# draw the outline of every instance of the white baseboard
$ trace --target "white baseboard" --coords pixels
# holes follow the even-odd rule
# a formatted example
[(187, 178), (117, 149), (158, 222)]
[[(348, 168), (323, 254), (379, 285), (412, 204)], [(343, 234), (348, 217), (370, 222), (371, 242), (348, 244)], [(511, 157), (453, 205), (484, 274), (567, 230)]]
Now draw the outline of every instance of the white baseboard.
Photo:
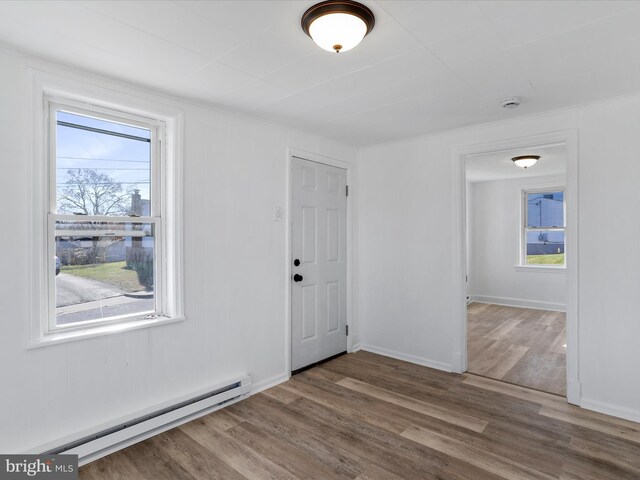
[(568, 403), (575, 405), (580, 405), (581, 393), (581, 382), (569, 379), (568, 378), (567, 385), (567, 396), (566, 396)]
[(362, 350), (396, 359), (412, 363), (447, 372), (452, 372), (452, 365), (429, 359), (387, 349), (367, 344), (361, 344), (361, 350)]
[(532, 300), (503, 297), (497, 297), (478, 295), (470, 295), (470, 301), (480, 303), (508, 306), (524, 308), (536, 309), (553, 311), (566, 312), (566, 305), (564, 304)]
[(252, 385), (252, 388), (248, 395), (249, 396), (256, 394), (285, 382), (290, 378), (290, 374), (285, 373), (281, 373), (273, 377), (263, 380)]
[(454, 353), (452, 356), (452, 360), (451, 371), (454, 373), (463, 374), (466, 369), (466, 365), (463, 365), (464, 356), (460, 353)]
[(635, 422), (640, 423), (640, 410), (618, 406), (603, 402), (583, 398), (581, 401), (580, 406), (585, 409), (590, 410)]
[(362, 349), (362, 344), (359, 342), (355, 344), (351, 347), (350, 353), (354, 353)]

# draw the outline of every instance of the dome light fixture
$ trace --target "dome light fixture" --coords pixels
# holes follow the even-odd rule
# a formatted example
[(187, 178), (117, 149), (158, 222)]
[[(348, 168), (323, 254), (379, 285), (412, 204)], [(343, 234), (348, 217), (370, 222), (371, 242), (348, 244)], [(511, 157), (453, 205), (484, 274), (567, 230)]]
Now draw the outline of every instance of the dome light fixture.
[(517, 166), (526, 169), (536, 164), (541, 157), (538, 155), (523, 155), (521, 156), (516, 156), (511, 159), (515, 164)]
[(375, 22), (375, 17), (369, 8), (357, 2), (350, 0), (327, 0), (310, 7), (303, 15), (301, 21), (302, 28), (307, 35), (311, 37), (318, 46), (325, 50), (338, 53), (347, 51), (357, 46), (366, 35), (373, 29)]
[(506, 109), (514, 109), (518, 107), (521, 103), (521, 98), (517, 96), (510, 96), (512, 97), (507, 97), (502, 100), (502, 107)]

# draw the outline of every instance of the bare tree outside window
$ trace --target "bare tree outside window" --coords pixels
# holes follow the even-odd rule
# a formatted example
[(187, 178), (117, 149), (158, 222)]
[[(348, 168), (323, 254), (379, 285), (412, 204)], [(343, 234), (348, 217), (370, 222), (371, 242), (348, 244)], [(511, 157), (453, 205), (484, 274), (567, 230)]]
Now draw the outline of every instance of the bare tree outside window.
[(133, 187), (124, 188), (122, 184), (110, 176), (104, 173), (99, 173), (96, 169), (86, 168), (70, 169), (66, 172), (66, 182), (58, 187), (58, 213), (65, 214), (100, 215), (127, 215), (131, 207), (131, 197), (133, 193)]
[[(110, 176), (91, 168), (79, 168), (66, 171), (66, 182), (58, 187), (58, 211), (62, 214), (97, 215), (106, 216), (110, 215), (119, 216), (128, 215), (130, 211), (133, 188), (131, 187), (125, 189), (122, 184)], [(105, 254), (110, 245), (121, 240), (120, 238), (98, 237), (92, 237), (90, 248), (78, 249), (73, 259), (68, 259), (67, 263), (93, 264), (106, 261)]]

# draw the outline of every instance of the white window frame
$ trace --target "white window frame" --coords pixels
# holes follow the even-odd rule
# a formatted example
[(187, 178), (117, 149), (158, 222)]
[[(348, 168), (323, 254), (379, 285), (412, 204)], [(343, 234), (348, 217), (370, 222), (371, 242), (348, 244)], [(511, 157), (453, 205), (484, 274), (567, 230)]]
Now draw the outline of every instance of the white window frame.
[[(182, 112), (173, 107), (104, 89), (66, 82), (58, 78), (43, 78), (36, 74), (34, 78), (34, 160), (31, 173), (34, 183), (31, 232), (32, 245), (31, 286), (32, 311), (30, 335), (26, 348), (32, 348), (159, 325), (184, 320), (182, 264), (182, 172), (181, 165), (182, 133)], [(88, 217), (56, 214), (56, 152), (55, 145), (56, 111), (61, 109), (68, 111), (144, 127), (152, 129), (151, 208), (150, 217), (90, 216), (93, 221), (154, 223), (154, 284), (155, 312), (121, 316), (75, 323), (68, 326), (56, 325), (55, 310), (55, 240), (54, 229), (56, 220), (69, 220), (80, 221)]]
[[(150, 312), (143, 312), (59, 325), (56, 320), (56, 300), (55, 281), (49, 281), (49, 305), (47, 334), (63, 331), (82, 329), (92, 325), (116, 323), (129, 320), (157, 317), (167, 317), (165, 303), (164, 273), (159, 261), (162, 257), (164, 194), (162, 187), (164, 155), (162, 153), (162, 144), (165, 137), (165, 122), (140, 117), (99, 107), (87, 108), (73, 101), (53, 101), (47, 98), (49, 125), (49, 190), (48, 237), (49, 258), (56, 256), (55, 232), (56, 221), (86, 221), (120, 223), (141, 223), (154, 225), (154, 310)], [(133, 217), (121, 216), (98, 216), (94, 215), (80, 216), (57, 214), (57, 161), (56, 157), (57, 147), (56, 137), (57, 115), (58, 111), (63, 111), (89, 117), (126, 124), (146, 129), (151, 132), (150, 145), (151, 154), (150, 163), (150, 187), (151, 209), (150, 216)], [(48, 278), (55, 278), (55, 265), (51, 262)], [(86, 236), (92, 236), (88, 232)]]
[[(521, 190), (521, 214), (520, 237), (520, 255), (519, 262), (517, 266), (518, 269), (545, 270), (565, 271), (566, 266), (566, 187), (562, 186), (550, 187), (527, 189)], [(527, 233), (530, 231), (563, 231), (565, 234), (565, 263), (561, 265), (543, 264), (526, 264), (527, 248)], [(564, 225), (561, 227), (528, 227), (528, 194), (553, 193), (556, 192), (563, 192), (563, 217)]]

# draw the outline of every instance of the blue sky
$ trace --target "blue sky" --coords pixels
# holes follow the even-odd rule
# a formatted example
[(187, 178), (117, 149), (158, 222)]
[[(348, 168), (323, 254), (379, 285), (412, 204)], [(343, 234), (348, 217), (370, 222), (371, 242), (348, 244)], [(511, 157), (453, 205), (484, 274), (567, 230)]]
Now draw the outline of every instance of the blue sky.
[[(135, 140), (58, 125), (56, 142), (57, 170), (57, 180), (58, 188), (64, 188), (63, 184), (67, 181), (67, 173), (68, 169), (91, 168), (112, 177), (117, 181), (123, 183), (123, 188), (133, 187), (139, 189), (142, 198), (149, 199), (150, 170), (150, 142)], [(57, 114), (57, 120), (136, 136), (150, 139), (151, 132), (145, 129), (60, 111)]]

